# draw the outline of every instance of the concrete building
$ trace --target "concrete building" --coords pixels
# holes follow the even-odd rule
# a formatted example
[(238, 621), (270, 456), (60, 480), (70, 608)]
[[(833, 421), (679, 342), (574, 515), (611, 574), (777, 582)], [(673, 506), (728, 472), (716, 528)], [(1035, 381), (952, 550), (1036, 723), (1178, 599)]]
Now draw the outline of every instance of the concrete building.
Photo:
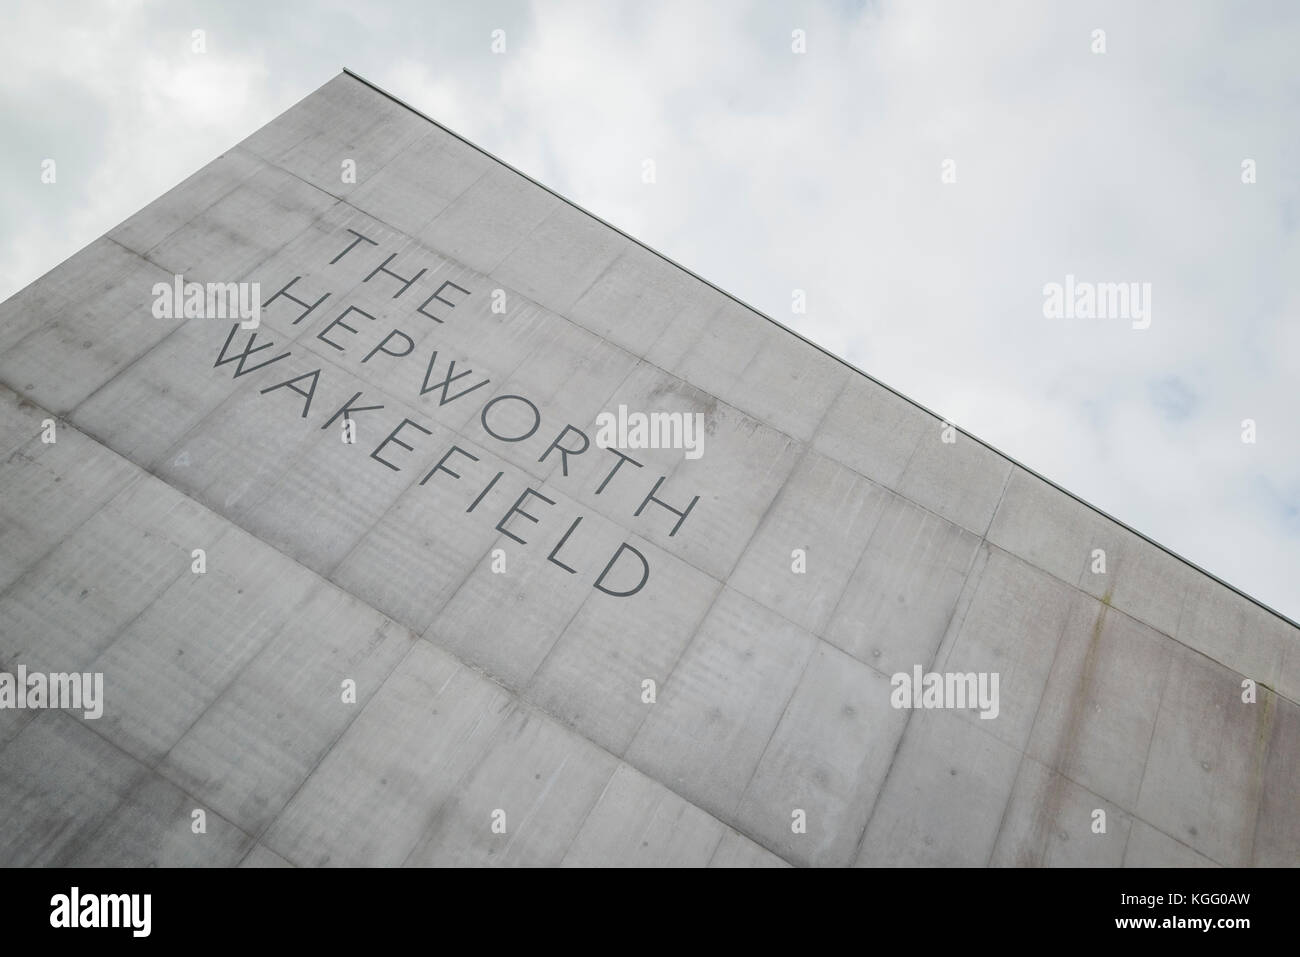
[(354, 75), (343, 73), (0, 307), (0, 672), (0, 864), (13, 865), (1294, 865), (1300, 862), (1300, 631), (1292, 624), (507, 167)]

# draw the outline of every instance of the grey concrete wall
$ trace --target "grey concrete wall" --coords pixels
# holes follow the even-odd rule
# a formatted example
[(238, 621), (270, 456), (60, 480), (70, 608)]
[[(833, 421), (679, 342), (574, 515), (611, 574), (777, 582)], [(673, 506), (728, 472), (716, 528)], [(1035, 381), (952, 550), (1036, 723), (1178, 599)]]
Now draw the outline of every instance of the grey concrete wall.
[[(349, 75), (341, 75), (0, 307), (0, 671), (103, 673), (103, 717), (66, 709), (0, 709), (0, 863), (250, 865), (1248, 865), (1300, 863), (1300, 635), (1295, 627), (709, 286)], [(623, 449), (629, 463), (595, 443), (597, 415), (619, 408), (702, 415), (704, 452)], [(256, 331), (221, 318), (155, 318), (153, 285), (185, 281), (260, 283), (265, 307)], [(914, 669), (999, 676), (999, 709), (894, 707), (892, 677)], [(357, 442), (343, 443), (338, 412), (351, 402)]]

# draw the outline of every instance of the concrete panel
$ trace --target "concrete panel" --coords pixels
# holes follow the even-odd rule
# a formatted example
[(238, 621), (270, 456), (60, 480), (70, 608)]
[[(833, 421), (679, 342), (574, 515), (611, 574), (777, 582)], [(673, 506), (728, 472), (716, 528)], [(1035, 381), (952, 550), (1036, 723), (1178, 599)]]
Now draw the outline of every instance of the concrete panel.
[[(94, 565), (78, 561), (87, 557), (84, 547), (57, 551), (62, 543), (137, 476), (129, 464), (66, 425), (59, 424), (56, 443), (47, 444), (32, 438), (0, 464), (0, 486), (6, 490), (0, 501), (0, 667), (12, 673), (19, 664), (35, 671), (42, 662), (80, 660), (87, 654), (74, 637), (60, 631), (59, 623), (71, 624), (97, 648), (112, 632), (99, 627), (92, 617), (82, 617), (79, 605), (87, 598), (103, 609), (100, 596), (91, 598), (92, 577), (78, 575), (78, 569), (93, 574)], [(0, 709), (0, 748), (15, 737), (38, 712), (8, 708)], [(0, 423), (29, 422), (13, 403), (0, 402)], [(33, 584), (55, 569), (60, 582), (50, 591), (19, 582), (30, 573)], [(70, 603), (68, 589), (76, 589), (77, 601)], [(47, 611), (56, 618), (53, 623), (41, 620)], [(35, 566), (57, 552), (44, 566)], [(65, 663), (54, 670), (66, 670)]]
[(614, 415), (621, 404), (630, 411), (682, 413), (703, 416), (705, 436), (700, 457), (689, 460), (682, 449), (620, 449), (641, 467), (621, 461), (611, 450), (593, 450), (571, 462), (571, 487), (580, 501), (720, 580), (730, 573), (803, 452), (802, 446), (781, 432), (769, 428), (647, 363), (637, 367), (608, 401), (607, 409)]
[[(719, 316), (730, 312), (736, 304), (731, 297), (711, 288), (701, 289), (697, 288), (691, 292), (691, 298), (686, 308), (675, 312), (671, 320), (654, 339), (648, 350), (643, 355), (646, 361), (664, 370), (670, 370), (680, 375), (692, 351), (705, 335), (707, 330)], [(732, 371), (733, 378), (736, 370), (734, 365)]]
[(938, 671), (949, 673), (999, 674), (999, 705), (996, 717), (986, 718), (973, 706), (959, 712), (961, 719), (972, 721), (1018, 750), (1025, 748), (1068, 616), (1074, 591), (1055, 579), (1005, 553), (993, 549), (984, 568), (974, 598)]
[(1174, 646), (1136, 810), (1142, 819), (1223, 866), (1245, 866), (1251, 862), (1266, 764), (1270, 722), (1277, 708), (1271, 693), (1261, 687), (1256, 704), (1242, 702), (1241, 676), (1189, 649)]
[[(794, 469), (730, 578), (731, 585), (810, 631), (821, 633), (836, 607), (885, 506), (889, 493), (843, 466), (809, 450)], [(803, 553), (796, 566), (796, 549)]]
[(1264, 767), (1257, 826), (1254, 835), (1252, 865), (1267, 867), (1300, 867), (1300, 821), (1295, 813), (1297, 797), (1300, 793), (1300, 758), (1294, 744), (1300, 740), (1300, 706), (1284, 698), (1271, 695), (1267, 699), (1274, 709), (1264, 715), (1269, 739), (1267, 757)]
[(63, 416), (181, 324), (179, 320), (155, 318), (152, 313), (154, 283), (171, 281), (172, 275), (104, 238), (95, 243), (95, 255), (76, 264), (90, 273), (82, 287), (71, 294), (55, 314), (29, 320), (34, 326), (27, 335), (0, 351), (0, 379), (29, 399), (57, 414)]
[(96, 658), (89, 670), (105, 674), (105, 711), (95, 730), (149, 765), (156, 764), (278, 630), (314, 580), (308, 572), (234, 528), (207, 545), (207, 572), (195, 575), (188, 568)]
[(243, 859), (238, 866), (242, 868), (290, 868), (294, 866), (261, 844), (257, 844)]
[[(0, 462), (0, 488), (5, 489), (0, 501), (0, 592), (97, 511), (135, 476), (129, 463), (65, 424), (56, 425), (55, 441), (47, 444), (35, 436)], [(0, 406), (0, 417), (9, 411)]]
[(791, 867), (789, 863), (754, 842), (735, 832), (728, 830), (721, 840), (708, 865), (712, 868), (780, 868)]
[[(26, 337), (57, 322), (62, 322), (73, 328), (94, 320), (101, 308), (108, 307), (115, 313), (125, 313), (135, 303), (140, 292), (138, 283), (122, 281), (149, 272), (149, 265), (135, 252), (106, 237), (101, 237), (72, 256), (54, 271), (40, 278), (0, 305), (0, 353), (7, 353)], [(14, 378), (4, 377), (15, 391), (28, 396), (36, 387), (35, 376), (25, 377), (20, 374)], [(69, 384), (47, 381), (40, 386), (46, 389)], [(170, 279), (161, 269), (156, 269), (159, 280)]]
[(431, 424), (422, 424), (414, 410), (386, 404), (381, 425), (366, 427), (365, 436), (354, 444), (344, 444), (340, 436), (309, 423), (301, 430), (315, 433), (261, 497), (250, 501), (240, 516), (240, 523), (270, 544), (321, 574), (329, 574), (408, 488), (435, 464), (441, 452), (452, 445), (452, 434)]
[[(254, 844), (252, 838), (163, 778), (151, 776), (142, 780), (126, 797), (100, 829), (61, 863), (71, 867), (119, 866), (130, 867), (234, 867)], [(202, 818), (196, 820), (195, 811), (203, 811)], [(202, 833), (194, 832), (201, 820)]]
[(940, 423), (932, 421), (930, 429), (922, 430), (919, 442), (908, 463), (898, 487), (899, 492), (914, 502), (981, 536), (985, 534), (996, 511), (1012, 467), (1007, 460), (965, 435), (957, 433), (955, 442), (945, 443)]
[[(70, 418), (74, 424), (89, 435), (145, 468), (159, 463), (169, 448), (181, 439), (232, 394), (243, 389), (248, 380), (214, 372), (196, 374), (191, 364), (195, 355), (209, 357), (209, 367), (218, 359), (232, 324), (224, 320), (182, 322), (176, 330), (145, 353), (133, 364), (130, 375), (117, 375), (79, 404)], [(242, 345), (246, 337), (236, 333), (236, 340)], [(268, 341), (260, 334), (258, 344)], [(279, 353), (267, 352), (261, 359)]]
[(560, 206), (560, 200), (538, 189), (508, 169), (494, 164), (414, 238), (481, 273), (490, 273), (518, 246), (522, 239)]
[[(1185, 596), (1193, 580), (1206, 577), (1182, 561), (1111, 521), (1100, 518), (1095, 524), (1085, 569), (1080, 573), (1079, 588), (1096, 597), (1105, 599), (1112, 606), (1125, 612), (1164, 634), (1172, 636), (1176, 634)], [(1097, 550), (1104, 552), (1105, 572), (1093, 572), (1094, 567), (1101, 567), (1094, 556)]]
[(411, 236), (416, 235), (494, 165), (490, 159), (438, 128), (429, 128), (425, 129), (414, 141), (378, 170), (367, 172), (363, 179), (358, 166), (358, 187), (347, 196), (350, 203)]
[[(154, 472), (170, 485), (232, 520), (240, 521), (245, 511), (267, 493), (269, 486), (281, 476), (306, 444), (323, 441), (319, 429), (301, 421), (301, 408), (280, 395), (262, 395), (259, 390), (310, 372), (314, 365), (291, 353), (288, 358), (274, 363), (275, 373), (266, 368), (255, 374), (261, 376), (238, 389), (162, 454), (155, 463)], [(279, 347), (266, 350), (266, 356), (281, 355)]]
[[(467, 573), (467, 577), (424, 636), (513, 689), (523, 689), (585, 601), (616, 603), (621, 610), (625, 599), (594, 590), (605, 565), (619, 554), (627, 532), (597, 515), (583, 514), (575, 505), (552, 491), (556, 505), (551, 507), (530, 495), (523, 504), (524, 513), (540, 517), (535, 525), (515, 514), (503, 528), (523, 541), (518, 543), (501, 533), (493, 542), (490, 550)], [(603, 587), (618, 591), (631, 589), (640, 577), (640, 565), (625, 551)], [(652, 575), (645, 587), (662, 602), (672, 579)], [(580, 566), (568, 563), (579, 544), (593, 558)], [(499, 526), (511, 509), (509, 504), (493, 509)], [(579, 518), (581, 522), (566, 542), (563, 537)], [(557, 551), (564, 541), (565, 552)]]
[(901, 743), (869, 821), (857, 862), (859, 866), (986, 866), (993, 851), (1006, 805), (1011, 795), (1021, 757), (1020, 753), (952, 712), (934, 710), (912, 712)]
[(663, 686), (722, 587), (721, 583), (638, 538), (634, 543), (652, 563), (651, 580), (643, 594), (637, 596), (638, 610), (631, 614), (622, 602), (592, 591), (537, 669), (525, 692), (526, 697), (614, 754), (622, 755), (635, 734), (656, 705), (646, 701), (645, 680), (654, 681), (656, 691)]
[[(526, 328), (518, 330), (526, 339), (527, 356), (507, 375), (491, 383), (474, 405), (485, 403), (463, 430), (473, 441), (490, 446), (509, 463), (539, 477), (547, 477), (558, 468), (562, 473), (556, 484), (570, 495), (574, 486), (563, 480), (564, 462), (558, 452), (546, 452), (568, 427), (581, 430), (593, 441), (587, 453), (595, 457), (595, 432), (589, 425), (609, 404), (609, 398), (624, 382), (637, 364), (635, 357), (564, 320), (542, 312), (533, 316)], [(564, 447), (577, 448), (583, 443), (570, 433), (564, 440)], [(565, 388), (574, 380), (586, 383), (581, 391)], [(527, 437), (518, 441), (502, 440), (499, 436), (514, 437), (523, 435)], [(578, 459), (571, 457), (570, 472), (576, 469)], [(531, 410), (523, 400), (533, 404)]]
[(11, 585), (0, 599), (0, 659), (8, 666), (24, 665), (31, 671), (85, 671), (129, 623), (146, 610), (171, 583), (190, 574), (192, 548), (212, 546), (220, 534), (217, 519), (148, 477), (135, 479), (105, 507), (84, 523)]
[(1300, 702), (1300, 639), (1288, 640), (1284, 651), (1277, 691), (1292, 702)]
[(1219, 867), (1214, 862), (1159, 830), (1140, 820), (1134, 819), (1130, 830), (1123, 866), (1138, 868), (1212, 868)]
[[(416, 638), (355, 599), (324, 583), (316, 583), (267, 645), (188, 729), (167, 755), (159, 769), (206, 804), (253, 835), (262, 833), (386, 680)], [(344, 700), (344, 681), (355, 682), (355, 703)]]
[(49, 413), (18, 393), (6, 387), (0, 386), (0, 455), (6, 458), (16, 450), (41, 434), (43, 430), (42, 423), (45, 419), (51, 417)]
[(426, 642), (417, 643), (303, 785), (262, 839), (269, 848), (296, 866), (396, 866), (405, 860), (427, 827), (432, 811), (457, 790), (462, 777), (473, 768), (514, 706), (509, 696), (498, 686), (478, 676)]
[(212, 205), (241, 186), (250, 177), (266, 167), (265, 160), (236, 145), (108, 232), (109, 238), (142, 256)]
[[(483, 406), (515, 372), (527, 364), (536, 365), (541, 352), (557, 356), (572, 373), (599, 367), (598, 360), (627, 367), (627, 357), (612, 346), (603, 349), (578, 327), (488, 277), (468, 269), (448, 276), (471, 291), (467, 296), (452, 290), (458, 301), (454, 311), (434, 302), (445, 322), (439, 324), (427, 321), (432, 328), (410, 361), (418, 376), (402, 367), (391, 383), (404, 395), (419, 400), (420, 406), (438, 421), (466, 433), (480, 421)], [(561, 427), (549, 414), (543, 423), (552, 436), (537, 435), (536, 442), (548, 442)], [(451, 360), (456, 362), (454, 385), (444, 394), (442, 383), (450, 372)], [(557, 381), (542, 379), (547, 395), (557, 394)], [(433, 351), (438, 350), (439, 360), (429, 369)], [(583, 398), (583, 402), (603, 399), (603, 395)], [(546, 445), (533, 454), (536, 459)], [(478, 385), (486, 379), (490, 386)], [(540, 378), (534, 373), (530, 382)]]
[(1274, 615), (1203, 575), (1196, 575), (1187, 592), (1176, 635), (1178, 641), (1204, 654), (1246, 677), (1276, 689), (1282, 673), (1283, 661), (1289, 647), (1298, 642), (1296, 630)]
[(1079, 582), (1089, 566), (1092, 546), (1103, 532), (1105, 520), (1082, 503), (1063, 495), (1044, 481), (1016, 466), (1012, 472), (1000, 505), (987, 534), (988, 541), (1063, 580), (1072, 584)]
[(1122, 809), (1029, 757), (1025, 757), (1021, 764), (990, 863), (995, 866), (1039, 867), (1046, 866), (1077, 867), (1118, 867), (1122, 865), (1132, 820)]
[[(364, 279), (392, 253), (397, 257), (388, 266), (395, 273), (404, 267), (410, 249), (423, 249), (397, 230), (343, 202), (328, 207), (248, 272), (247, 281), (258, 282), (261, 294), (260, 335), (281, 340), (310, 341), (348, 305), (355, 305), (378, 317), (378, 305), (392, 303), (392, 290), (381, 283), (382, 273), (369, 284)], [(358, 302), (367, 290), (375, 292), (373, 299)], [(346, 342), (348, 337), (340, 332), (338, 338)], [(414, 301), (418, 290), (408, 293)]]
[(226, 195), (149, 250), (145, 257), (166, 273), (165, 280), (179, 273), (188, 281), (209, 282), (229, 282), (239, 280), (281, 246), (305, 230), (338, 201), (335, 197), (312, 186), (296, 176), (277, 167), (264, 167), (248, 178), (241, 188)]
[(442, 470), (432, 473), (432, 466), (412, 475), (411, 484), (368, 530), (331, 574), (332, 580), (368, 604), (422, 634), (464, 582), (470, 568), (490, 557), (491, 548), (501, 537), (494, 527), (513, 501), (474, 504), (493, 475), (505, 470), (505, 463), (486, 450), (457, 435), (439, 440), (434, 465), (446, 457)]
[[(512, 711), (480, 762), (434, 812), (428, 831), (404, 863), (411, 866), (558, 866), (616, 770), (617, 762), (612, 756), (546, 718), (523, 708)], [(602, 846), (591, 851), (605, 859), (613, 849)]]
[(428, 124), (412, 112), (390, 103), (375, 109), (366, 109), (358, 102), (357, 108), (349, 110), (340, 123), (338, 118), (275, 157), (277, 165), (321, 190), (340, 197), (346, 197), (358, 192), (371, 177), (380, 172), (409, 146), (428, 132)]
[(714, 818), (629, 766), (619, 765), (596, 804), (591, 810), (562, 862), (565, 866), (588, 867), (611, 866), (642, 867), (704, 867), (710, 862), (728, 829)]
[(355, 137), (373, 125), (377, 118), (409, 117), (413, 122), (419, 119), (402, 105), (376, 94), (368, 87), (345, 74), (340, 74), (241, 142), (240, 146), (270, 161), (281, 161), (285, 155), (312, 136), (329, 129), (338, 140)]
[(902, 398), (863, 376), (850, 376), (818, 428), (813, 444), (817, 451), (845, 464), (874, 481), (896, 490), (923, 434), (933, 428), (933, 418)]
[[(889, 706), (889, 679), (824, 643), (819, 643), (748, 785), (736, 815), (737, 824), (786, 859), (807, 866), (847, 866), (851, 862), (906, 723), (906, 712)], [(793, 813), (802, 810), (806, 830), (795, 833)]]
[(591, 217), (568, 205), (560, 205), (522, 239), (492, 273), (504, 282), (545, 307), (560, 312), (566, 312), (629, 246), (630, 241), (612, 231)]
[(979, 537), (900, 497), (888, 494), (881, 517), (872, 532), (824, 633), (829, 641), (886, 675), (909, 670), (917, 663), (930, 667), (950, 621), (979, 546)]
[(94, 733), (87, 723), (66, 713), (41, 713), (0, 754), (0, 804), (6, 811), (0, 818), (0, 861), (12, 867), (65, 865), (107, 823), (130, 792), (150, 775), (142, 765)]
[(952, 649), (979, 594), (984, 578), (985, 571), (992, 555), (1000, 551), (983, 540), (976, 549), (974, 558), (967, 573), (939, 646), (933, 657), (936, 666), (945, 660)]
[(1076, 596), (1034, 724), (1028, 753), (1043, 764), (1126, 809), (1135, 809), (1164, 683), (1174, 645), (1156, 632), (1121, 613), (1080, 595)]
[[(15, 738), (41, 713), (30, 709), (21, 710), (9, 708), (0, 711), (0, 750)], [(5, 670), (16, 669), (17, 663), (4, 662)]]
[(728, 302), (711, 317), (686, 354), (678, 361), (666, 366), (670, 371), (707, 392), (796, 438), (810, 440), (827, 410), (849, 378), (849, 371), (843, 364), (810, 345), (794, 339), (773, 322), (756, 319), (752, 312), (738, 303)]
[(645, 355), (675, 320), (682, 326), (701, 327), (726, 300), (720, 293), (713, 294), (679, 269), (643, 247), (629, 242), (618, 256), (564, 314), (587, 330), (639, 355)]
[(720, 819), (729, 822), (816, 645), (815, 638), (734, 590), (724, 589), (677, 667), (660, 690), (659, 699), (627, 751), (627, 761)]

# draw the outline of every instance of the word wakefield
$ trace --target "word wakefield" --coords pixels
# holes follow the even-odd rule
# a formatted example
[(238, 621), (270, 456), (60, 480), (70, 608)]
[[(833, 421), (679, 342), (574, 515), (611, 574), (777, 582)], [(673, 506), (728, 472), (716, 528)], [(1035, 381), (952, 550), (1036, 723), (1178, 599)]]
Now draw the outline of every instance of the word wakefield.
[[(503, 487), (524, 485), (505, 510), (498, 486), (506, 472), (468, 474), (481, 457), (453, 443), (417, 483), (422, 486), (432, 481), (464, 481), (476, 491), (465, 512), (499, 516), (494, 529), (522, 546), (528, 544), (518, 520), (539, 524), (543, 508), (558, 504), (536, 488), (508, 478)], [(569, 477), (571, 459), (589, 453), (611, 457), (593, 494), (603, 495), (613, 483), (630, 481), (643, 464), (614, 447), (595, 447), (583, 428), (566, 423), (555, 432), (536, 461), (542, 464), (557, 455), (561, 476)], [(529, 441), (542, 430), (542, 414), (537, 405), (524, 395), (500, 394), (481, 404), (477, 418), (488, 438), (507, 445)], [(269, 368), (263, 379), (271, 376), (276, 364), (292, 355), (288, 350), (276, 353), (275, 344), (252, 331), (240, 342), (241, 325), (234, 324), (219, 351), (213, 368), (234, 364), (233, 379)], [(643, 552), (624, 540), (613, 552), (593, 580), (593, 588), (613, 597), (629, 597), (641, 591), (650, 579), (650, 562)], [(435, 347), (428, 357), (418, 395), (438, 393), (438, 408), (457, 403), (489, 384), (487, 377), (474, 381), (472, 369), (457, 371), (457, 360), (449, 360), (439, 372), (439, 352)], [(368, 455), (381, 466), (401, 472), (403, 456), (416, 451), (416, 443), (434, 431), (404, 415)], [(659, 475), (642, 498), (632, 517), (672, 523), (668, 536), (676, 536), (701, 497), (696, 495), (682, 508), (669, 503), (660, 491), (669, 476)], [(416, 321), (440, 322), (474, 293), (452, 281), (444, 281), (415, 307)], [(335, 366), (322, 362), (320, 367), (262, 387), (260, 393), (293, 393), (302, 401), (301, 418), (309, 417), (327, 365), (335, 375)], [(544, 560), (569, 574), (576, 574), (583, 516), (578, 515), (555, 541)], [(358, 334), (362, 319), (376, 319), (356, 306), (347, 306), (317, 332), (314, 337), (343, 353), (343, 336)], [(307, 319), (331, 296), (328, 291), (309, 303), (296, 285), (302, 277), (296, 275), (263, 304), (263, 312), (278, 303), (299, 310), (293, 326)], [(414, 337), (395, 327), (360, 360), (403, 361), (416, 350)], [(382, 403), (368, 404), (359, 389), (321, 423), (321, 431), (351, 423), (353, 416), (385, 409)], [(396, 253), (382, 260), (361, 282), (368, 283), (382, 274), (399, 285), (392, 298), (400, 298), (427, 272), (424, 268), (408, 279), (389, 267)], [(334, 267), (364, 242), (376, 247), (379, 243), (350, 228), (353, 239), (328, 264)]]

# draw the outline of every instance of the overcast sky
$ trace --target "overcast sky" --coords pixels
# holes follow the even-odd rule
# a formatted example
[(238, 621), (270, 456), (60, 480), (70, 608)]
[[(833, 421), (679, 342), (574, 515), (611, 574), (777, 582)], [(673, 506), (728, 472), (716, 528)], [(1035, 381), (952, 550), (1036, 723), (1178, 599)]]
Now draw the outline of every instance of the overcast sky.
[[(347, 67), (661, 252), (1293, 619), (1300, 619), (1300, 123), (1300, 3), (668, 3), (80, 2), (2, 0), (0, 93), (0, 300), (27, 284)], [(1045, 318), (1043, 287), (1072, 275), (1080, 282), (1151, 283), (1149, 329), (1122, 318)], [(57, 184), (41, 184), (41, 162), (56, 159)], [(794, 289), (806, 291), (807, 313), (792, 313)], [(1242, 442), (1244, 419), (1256, 422), (1257, 442)], [(642, 182), (644, 160), (655, 161), (656, 183)], [(194, 53), (193, 31), (203, 29), (206, 52)], [(494, 30), (504, 31), (505, 52), (492, 52)], [(1244, 161), (1252, 160), (1256, 182), (1243, 183)], [(795, 53), (794, 30), (803, 31), (807, 52)]]

